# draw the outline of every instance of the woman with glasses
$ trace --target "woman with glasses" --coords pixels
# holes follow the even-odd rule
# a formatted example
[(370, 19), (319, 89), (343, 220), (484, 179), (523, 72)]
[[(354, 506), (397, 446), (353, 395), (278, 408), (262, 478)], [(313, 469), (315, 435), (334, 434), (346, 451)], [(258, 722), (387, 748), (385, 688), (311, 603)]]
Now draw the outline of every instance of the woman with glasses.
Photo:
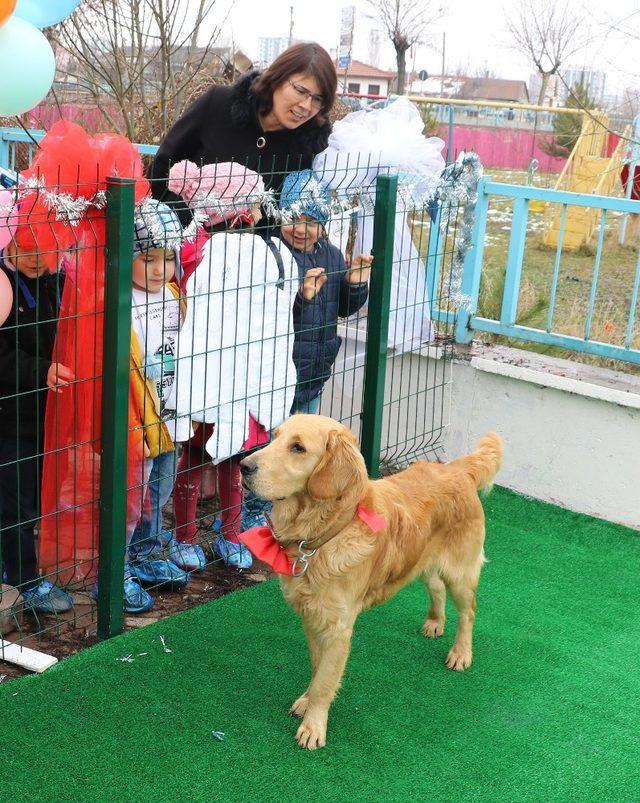
[(302, 43), (290, 47), (262, 72), (252, 72), (240, 78), (233, 86), (214, 86), (193, 103), (165, 136), (155, 159), (152, 172), (154, 197), (165, 200), (169, 197), (166, 184), (170, 166), (181, 160), (188, 160), (200, 165), (234, 160), (261, 174), (267, 187), (278, 192), (286, 173), (311, 167), (314, 156), (326, 148), (331, 128), (328, 117), (335, 99), (337, 78), (335, 66), (329, 54), (317, 43)]
[[(284, 177), (291, 172), (311, 167), (315, 156), (326, 148), (331, 129), (328, 117), (335, 99), (337, 84), (336, 69), (328, 53), (317, 43), (304, 43), (290, 47), (262, 72), (252, 72), (242, 77), (233, 86), (214, 86), (199, 98), (172, 127), (161, 144), (153, 165), (152, 190), (155, 198), (172, 201), (185, 225), (191, 218), (191, 212), (166, 188), (170, 166), (185, 159), (199, 166), (233, 161), (261, 175), (266, 188), (279, 193)], [(181, 453), (174, 496), (177, 539), (186, 541), (195, 536), (198, 498), (203, 478), (202, 465), (208, 461), (199, 442), (197, 434)], [(261, 505), (254, 498), (250, 504), (245, 501), (242, 511), (242, 528), (246, 529), (264, 522)], [(211, 231), (201, 231), (187, 259), (188, 242), (183, 249), (183, 268), (192, 260), (199, 264), (204, 243), (211, 237)], [(251, 555), (245, 550), (235, 565), (246, 567)], [(228, 203), (232, 202), (227, 193), (222, 193)], [(211, 429), (205, 430), (206, 438), (211, 437)], [(192, 565), (184, 568), (194, 569), (202, 566)]]

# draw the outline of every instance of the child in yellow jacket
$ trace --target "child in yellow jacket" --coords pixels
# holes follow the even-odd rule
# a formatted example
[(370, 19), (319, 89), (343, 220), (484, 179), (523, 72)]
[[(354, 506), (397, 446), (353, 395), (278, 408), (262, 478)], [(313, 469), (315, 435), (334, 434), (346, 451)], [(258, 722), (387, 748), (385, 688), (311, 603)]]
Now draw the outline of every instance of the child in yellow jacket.
[(166, 205), (148, 198), (136, 209), (132, 282), (131, 382), (130, 393), (132, 419), (143, 433), (144, 466), (140, 494), (141, 514), (128, 546), (129, 594), (124, 583), (129, 612), (141, 612), (152, 608), (153, 598), (141, 587), (145, 585), (163, 585), (178, 589), (186, 585), (189, 576), (185, 568), (201, 568), (204, 564), (204, 556), (200, 547), (197, 555), (189, 554), (195, 547), (178, 545), (163, 528), (163, 508), (171, 496), (175, 482), (176, 462), (174, 412), (166, 409), (165, 404), (174, 382), (176, 369), (175, 352), (184, 310), (177, 284), (170, 280), (180, 275), (180, 250), (182, 229), (175, 213)]

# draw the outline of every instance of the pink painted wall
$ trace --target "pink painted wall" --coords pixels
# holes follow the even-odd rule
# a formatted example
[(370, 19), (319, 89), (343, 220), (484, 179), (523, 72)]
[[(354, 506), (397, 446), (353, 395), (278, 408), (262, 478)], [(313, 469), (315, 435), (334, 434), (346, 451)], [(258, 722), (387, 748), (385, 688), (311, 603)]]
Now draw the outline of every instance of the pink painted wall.
[[(453, 145), (453, 158), (462, 150), (473, 150), (477, 152), (485, 166), (490, 168), (527, 169), (531, 160), (535, 158), (539, 161), (538, 172), (549, 173), (559, 173), (564, 165), (566, 159), (551, 157), (538, 148), (540, 142), (550, 139), (553, 135), (549, 132), (535, 133), (531, 130), (512, 128), (487, 128), (459, 125), (454, 128)], [(447, 141), (448, 131), (447, 126), (442, 126), (438, 134)]]
[[(58, 120), (63, 119), (80, 124), (90, 133), (107, 132), (112, 130), (112, 125), (96, 106), (73, 103), (63, 103), (59, 106), (44, 101), (29, 112), (29, 127), (48, 130)], [(112, 114), (117, 115), (117, 110), (112, 109)]]
[[(462, 150), (473, 150), (478, 153), (484, 165), (489, 168), (527, 169), (532, 158), (538, 159), (539, 163), (538, 172), (551, 173), (559, 173), (564, 165), (565, 160), (548, 156), (538, 146), (539, 142), (549, 139), (552, 135), (548, 132), (534, 134), (531, 130), (513, 128), (479, 127), (457, 125), (454, 130), (453, 151), (454, 158)], [(58, 106), (49, 102), (42, 102), (29, 113), (29, 127), (48, 129), (61, 117), (80, 124), (91, 133), (111, 130), (112, 127), (99, 109), (92, 105), (85, 105), (74, 103), (64, 103)], [(448, 134), (447, 126), (441, 126), (438, 133), (446, 142)], [(114, 108), (113, 114), (118, 114)]]

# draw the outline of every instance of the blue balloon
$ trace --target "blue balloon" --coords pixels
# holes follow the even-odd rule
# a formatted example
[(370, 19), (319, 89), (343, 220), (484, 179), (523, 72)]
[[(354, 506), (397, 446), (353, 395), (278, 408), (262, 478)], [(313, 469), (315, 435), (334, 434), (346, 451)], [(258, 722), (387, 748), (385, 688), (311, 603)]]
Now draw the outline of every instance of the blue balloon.
[(19, 17), (29, 22), (40, 29), (46, 28), (61, 22), (73, 12), (79, 4), (81, 0), (18, 0), (14, 15)]
[(10, 116), (20, 114), (36, 106), (50, 90), (55, 74), (55, 58), (51, 47), (44, 34), (31, 24), (13, 15), (0, 30), (0, 116)]

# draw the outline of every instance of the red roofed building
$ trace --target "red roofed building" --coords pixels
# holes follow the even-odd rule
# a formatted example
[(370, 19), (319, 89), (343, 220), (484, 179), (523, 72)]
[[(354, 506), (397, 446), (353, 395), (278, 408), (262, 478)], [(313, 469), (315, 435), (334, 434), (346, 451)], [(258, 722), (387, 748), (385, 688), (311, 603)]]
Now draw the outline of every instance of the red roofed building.
[(371, 96), (377, 98), (387, 98), (390, 93), (391, 83), (395, 80), (396, 76), (395, 72), (383, 70), (356, 60), (351, 60), (350, 66), (346, 69), (337, 65), (338, 81), (338, 94), (345, 94), (363, 96)]

